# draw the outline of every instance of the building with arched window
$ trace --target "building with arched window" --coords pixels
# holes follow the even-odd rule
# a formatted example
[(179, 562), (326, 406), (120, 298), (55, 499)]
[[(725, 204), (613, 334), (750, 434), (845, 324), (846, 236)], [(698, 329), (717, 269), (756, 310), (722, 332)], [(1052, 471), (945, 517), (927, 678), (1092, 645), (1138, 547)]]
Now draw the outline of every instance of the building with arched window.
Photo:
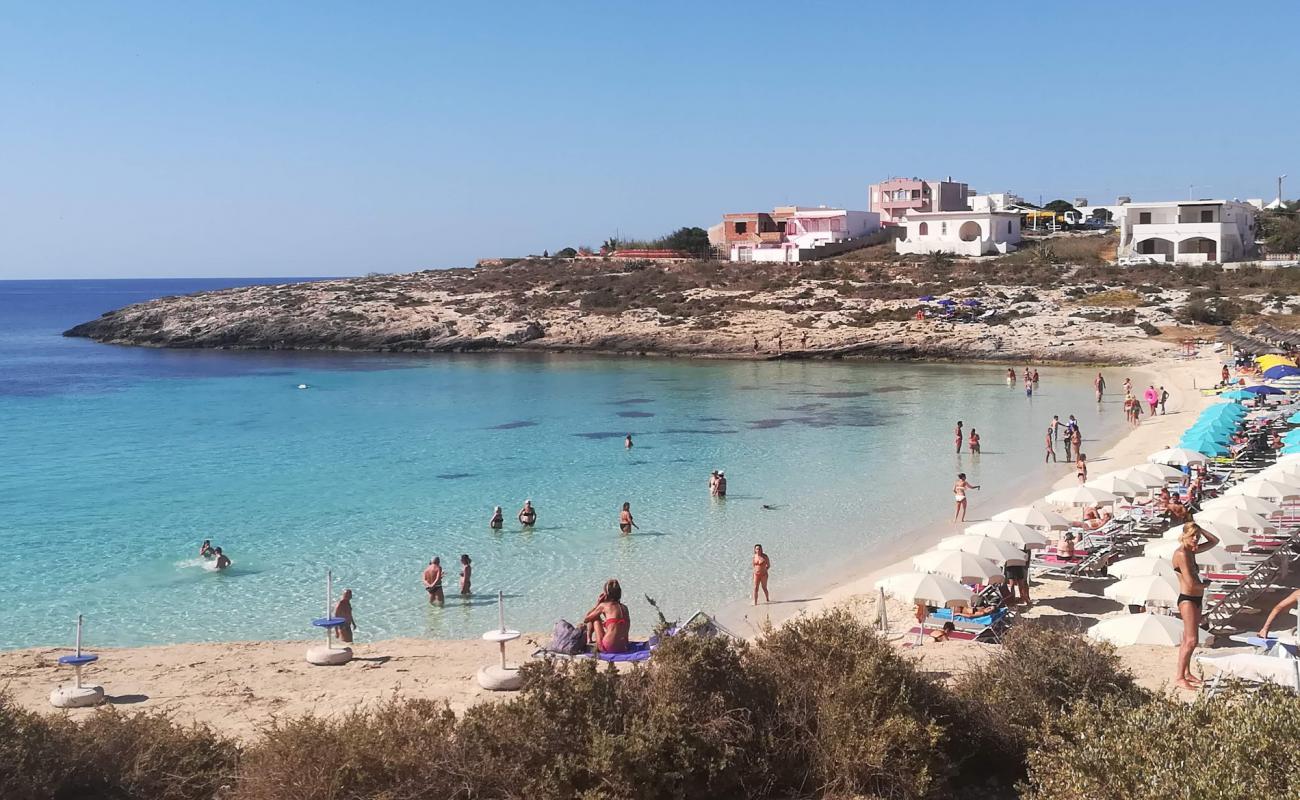
[(1254, 254), (1256, 234), (1256, 208), (1249, 204), (1235, 201), (1211, 200), (1130, 203), (1122, 206), (1117, 220), (1120, 232), (1118, 251), (1120, 257), (1142, 256), (1155, 261), (1193, 264), (1213, 262), (1220, 263), (1245, 260)]
[(966, 256), (975, 256), (991, 254), (1003, 254), (1015, 249), (1020, 241), (1020, 215), (1015, 212), (985, 211), (911, 212), (902, 217), (901, 225), (906, 231), (905, 236), (894, 243), (899, 254), (920, 254), (943, 252)]

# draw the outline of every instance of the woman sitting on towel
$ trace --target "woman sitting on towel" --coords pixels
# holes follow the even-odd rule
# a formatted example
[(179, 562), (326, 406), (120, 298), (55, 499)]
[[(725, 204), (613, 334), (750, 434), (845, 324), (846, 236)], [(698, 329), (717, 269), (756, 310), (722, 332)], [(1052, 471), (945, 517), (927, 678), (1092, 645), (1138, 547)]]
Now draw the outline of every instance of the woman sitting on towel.
[(628, 609), (621, 601), (621, 586), (616, 579), (611, 579), (606, 582), (596, 605), (584, 616), (584, 625), (588, 626), (589, 637), (594, 639), (598, 652), (605, 653), (622, 653), (627, 651), (629, 643), (630, 615)]

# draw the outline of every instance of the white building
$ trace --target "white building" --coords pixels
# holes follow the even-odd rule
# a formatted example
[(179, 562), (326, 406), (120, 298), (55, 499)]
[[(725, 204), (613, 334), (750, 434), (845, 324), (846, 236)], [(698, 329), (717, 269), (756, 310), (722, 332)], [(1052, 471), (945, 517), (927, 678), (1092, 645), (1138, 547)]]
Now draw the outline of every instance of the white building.
[(861, 238), (880, 229), (880, 215), (876, 213), (823, 207), (794, 207), (776, 207), (772, 216), (779, 221), (779, 241), (739, 242), (732, 244), (730, 257), (732, 261), (776, 262), (793, 263), (820, 257), (819, 248)]
[(1015, 212), (991, 211), (951, 211), (947, 212), (910, 213), (902, 220), (907, 234), (894, 243), (899, 254), (922, 254), (942, 252), (965, 256), (976, 256), (988, 254), (1004, 254), (1014, 250), (1020, 241), (1020, 215)]
[(1166, 262), (1185, 263), (1227, 262), (1244, 260), (1253, 254), (1256, 235), (1256, 209), (1247, 203), (1221, 200), (1191, 200), (1148, 203), (1130, 203), (1122, 206), (1116, 220), (1120, 231), (1118, 255), (1122, 257), (1141, 255), (1150, 256)]
[(1023, 198), (1013, 193), (1009, 192), (982, 194), (976, 194), (972, 192), (967, 198), (969, 208), (974, 211), (1000, 211), (1005, 210), (1012, 206), (1019, 206), (1025, 202)]

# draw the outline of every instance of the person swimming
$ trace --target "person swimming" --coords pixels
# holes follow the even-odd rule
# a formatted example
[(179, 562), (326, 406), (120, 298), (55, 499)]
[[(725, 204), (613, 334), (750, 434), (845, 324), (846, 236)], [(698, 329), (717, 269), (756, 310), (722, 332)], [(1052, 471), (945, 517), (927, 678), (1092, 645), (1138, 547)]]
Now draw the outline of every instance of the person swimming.
[(212, 559), (214, 556), (214, 550), (209, 539), (205, 539), (202, 543), (199, 552), (200, 556), (205, 559)]
[(220, 547), (217, 547), (212, 550), (216, 560), (215, 561), (214, 570), (224, 570), (232, 565), (232, 560), (225, 555)]
[(526, 527), (530, 527), (535, 524), (537, 517), (536, 511), (532, 505), (530, 500), (525, 500), (524, 505), (518, 513), (517, 518), (520, 523)]
[(625, 448), (630, 449), (634, 446), (632, 437), (630, 433), (625, 436)]

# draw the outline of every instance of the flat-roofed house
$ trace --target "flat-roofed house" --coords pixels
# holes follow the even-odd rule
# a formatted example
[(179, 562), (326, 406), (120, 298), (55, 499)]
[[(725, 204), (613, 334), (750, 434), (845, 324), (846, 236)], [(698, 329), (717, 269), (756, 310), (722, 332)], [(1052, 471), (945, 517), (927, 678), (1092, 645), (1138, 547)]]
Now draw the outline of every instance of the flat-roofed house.
[(956, 211), (968, 209), (967, 198), (970, 190), (966, 184), (949, 180), (926, 180), (915, 178), (892, 178), (869, 186), (869, 211), (880, 214), (881, 224), (885, 226), (900, 225), (903, 217), (912, 212)]
[(1247, 203), (1222, 200), (1190, 200), (1144, 203), (1129, 203), (1121, 206), (1116, 216), (1120, 234), (1118, 253), (1120, 257), (1147, 256), (1166, 262), (1194, 264), (1212, 262), (1221, 263), (1244, 260), (1254, 255), (1256, 234), (1256, 209)]
[[(823, 207), (784, 206), (775, 208), (772, 214), (729, 214), (724, 217), (724, 233), (730, 232), (730, 257), (732, 261), (794, 263), (819, 258), (841, 249), (835, 246), (872, 234), (880, 228), (879, 215), (869, 212)], [(750, 226), (756, 223), (760, 227), (757, 237), (750, 235)], [(776, 229), (774, 236), (767, 227), (768, 218)]]
[(923, 254), (942, 252), (965, 256), (1004, 254), (1014, 250), (1020, 241), (1020, 214), (1013, 211), (964, 211), (942, 212), (910, 212), (901, 220), (907, 234), (894, 242), (899, 254)]

